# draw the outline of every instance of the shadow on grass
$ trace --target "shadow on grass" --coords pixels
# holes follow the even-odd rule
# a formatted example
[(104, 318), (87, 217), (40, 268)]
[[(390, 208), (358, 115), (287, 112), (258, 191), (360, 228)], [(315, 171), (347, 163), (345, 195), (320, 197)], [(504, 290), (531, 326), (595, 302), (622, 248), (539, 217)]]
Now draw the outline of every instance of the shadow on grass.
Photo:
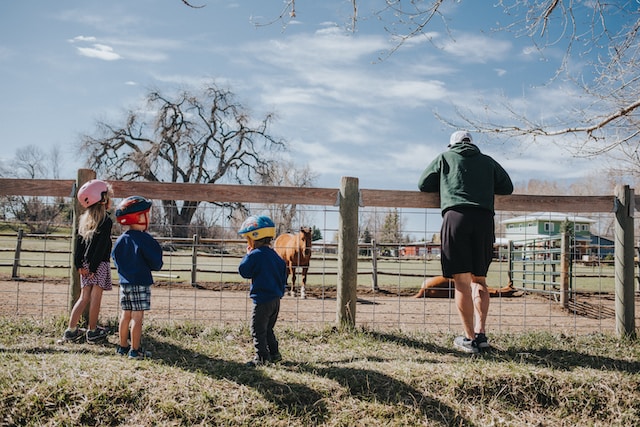
[(428, 422), (438, 422), (444, 425), (473, 426), (473, 423), (459, 415), (454, 408), (440, 401), (427, 396), (417, 389), (403, 382), (377, 371), (358, 368), (310, 365), (305, 364), (298, 367), (304, 371), (320, 377), (333, 379), (348, 390), (349, 395), (366, 402), (376, 402), (401, 407), (412, 408), (419, 411), (421, 417)]
[(391, 342), (408, 347), (436, 353), (449, 353), (464, 357), (481, 358), (495, 362), (515, 361), (536, 366), (542, 366), (558, 370), (569, 370), (577, 367), (615, 371), (632, 374), (640, 372), (640, 361), (634, 360), (624, 360), (603, 356), (595, 356), (575, 351), (559, 349), (515, 349), (501, 350), (495, 347), (483, 351), (477, 355), (471, 355), (459, 352), (434, 344), (409, 338), (404, 336), (377, 332), (368, 332), (369, 335), (380, 341)]
[[(154, 359), (159, 362), (189, 371), (203, 373), (213, 378), (227, 380), (250, 387), (262, 394), (264, 398), (286, 411), (288, 415), (316, 425), (328, 420), (327, 396), (301, 383), (282, 382), (274, 380), (264, 370), (248, 367), (244, 364), (222, 359), (218, 359), (189, 350), (177, 345), (145, 336), (145, 342), (155, 348)], [(470, 426), (474, 424), (460, 416), (455, 409), (440, 401), (427, 396), (422, 392), (406, 383), (374, 370), (355, 368), (283, 362), (275, 366), (295, 372), (302, 372), (322, 378), (331, 378), (347, 390), (350, 396), (365, 402), (379, 402), (404, 408), (415, 408), (423, 419), (448, 425)], [(435, 346), (426, 346), (421, 343), (426, 351), (437, 351), (442, 348)], [(413, 346), (418, 346), (419, 342), (414, 342)], [(390, 335), (385, 339), (390, 340)]]
[(485, 353), (482, 356), (496, 362), (511, 361), (515, 361), (539, 367), (544, 367), (562, 371), (567, 371), (579, 367), (600, 370), (614, 371), (631, 374), (635, 374), (640, 372), (640, 361), (634, 360), (622, 360), (609, 357), (597, 356), (582, 353), (577, 351), (553, 349), (536, 349), (532, 350), (526, 349), (517, 350), (519, 349), (500, 350), (495, 348)]
[[(367, 333), (368, 335), (381, 342), (391, 342), (402, 346), (427, 351), (425, 352), (442, 353), (451, 353), (451, 348), (441, 346), (436, 344), (418, 340), (410, 338), (405, 336), (388, 333), (372, 331)], [(460, 353), (460, 355), (468, 356), (468, 355)]]
[(307, 422), (315, 424), (324, 422), (328, 416), (328, 412), (323, 395), (304, 384), (298, 383), (276, 381), (259, 368), (248, 367), (243, 363), (214, 358), (164, 341), (157, 340), (146, 335), (145, 342), (155, 349), (153, 360), (158, 363), (162, 363), (188, 371), (204, 374), (215, 379), (224, 379), (253, 388), (269, 401), (286, 411), (287, 415), (303, 419)]

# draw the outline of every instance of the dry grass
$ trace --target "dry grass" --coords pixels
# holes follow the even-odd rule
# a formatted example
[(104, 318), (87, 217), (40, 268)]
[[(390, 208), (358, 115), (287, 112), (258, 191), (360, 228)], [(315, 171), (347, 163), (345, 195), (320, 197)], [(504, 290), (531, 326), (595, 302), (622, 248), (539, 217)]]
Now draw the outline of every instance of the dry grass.
[(247, 327), (224, 329), (187, 323), (145, 326), (144, 341), (153, 352), (152, 360), (134, 361), (115, 355), (113, 336), (109, 345), (54, 344), (64, 328), (64, 318), (41, 322), (0, 317), (0, 425), (147, 425), (392, 426), (422, 425), (447, 426), (640, 426), (640, 343), (604, 335), (564, 336), (539, 333), (493, 336), (494, 349), (475, 357), (452, 351), (451, 336), (326, 329), (307, 331), (278, 329), (284, 361), (279, 364), (253, 369), (244, 366), (252, 351)]

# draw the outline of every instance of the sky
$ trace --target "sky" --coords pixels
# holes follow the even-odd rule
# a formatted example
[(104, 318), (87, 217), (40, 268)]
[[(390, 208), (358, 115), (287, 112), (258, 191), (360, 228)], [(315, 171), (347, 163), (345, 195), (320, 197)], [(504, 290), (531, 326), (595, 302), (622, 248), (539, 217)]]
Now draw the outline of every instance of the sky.
[[(204, 8), (188, 8), (179, 0), (120, 0), (98, 1), (5, 0), (0, 3), (0, 159), (9, 170), (17, 148), (33, 145), (49, 150), (50, 145), (61, 148), (60, 179), (74, 179), (83, 162), (74, 148), (82, 134), (94, 134), (98, 120), (121, 124), (127, 111), (143, 107), (145, 94), (156, 89), (164, 93), (200, 88), (208, 81), (229, 88), (257, 119), (273, 112), (277, 117), (269, 133), (288, 141), (287, 158), (317, 174), (316, 187), (338, 188), (342, 176), (358, 177), (360, 188), (417, 190), (417, 181), (424, 167), (445, 148), (453, 129), (437, 118), (435, 114), (454, 119), (457, 108), (463, 107), (481, 116), (486, 103), (497, 105), (507, 101), (536, 116), (566, 111), (572, 107), (572, 91), (561, 83), (547, 84), (563, 53), (547, 50), (542, 57), (527, 38), (490, 30), (506, 21), (502, 9), (493, 7), (493, 2), (462, 1), (446, 3), (446, 29), (440, 18), (434, 20), (427, 37), (415, 38), (391, 52), (398, 44), (383, 27), (391, 22), (377, 20), (371, 13), (375, 0), (360, 0), (356, 31), (349, 29), (353, 3), (346, 0), (296, 0), (296, 18), (277, 21), (285, 3), (278, 1), (193, 0)], [(572, 182), (584, 178), (599, 162), (571, 158), (556, 145), (520, 140), (496, 140), (492, 135), (478, 134), (475, 140), (482, 151), (500, 161), (516, 184), (536, 180)]]

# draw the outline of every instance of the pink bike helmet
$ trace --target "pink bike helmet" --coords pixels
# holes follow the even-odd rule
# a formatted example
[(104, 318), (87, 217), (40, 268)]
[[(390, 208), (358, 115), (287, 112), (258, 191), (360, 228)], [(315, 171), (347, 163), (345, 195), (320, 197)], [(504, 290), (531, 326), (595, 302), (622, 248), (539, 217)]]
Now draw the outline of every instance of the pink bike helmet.
[(107, 183), (100, 180), (95, 179), (87, 182), (80, 187), (77, 194), (77, 199), (84, 208), (87, 208), (98, 203), (103, 203), (107, 200), (109, 189)]

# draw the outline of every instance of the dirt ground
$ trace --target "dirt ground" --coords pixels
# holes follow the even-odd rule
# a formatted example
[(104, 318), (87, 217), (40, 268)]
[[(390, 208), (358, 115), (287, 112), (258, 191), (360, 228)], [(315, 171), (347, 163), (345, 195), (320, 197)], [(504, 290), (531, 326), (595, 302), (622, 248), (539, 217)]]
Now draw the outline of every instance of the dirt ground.
[[(540, 295), (517, 292), (510, 297), (492, 297), (488, 323), (492, 332), (509, 332), (539, 330), (581, 334), (597, 332), (615, 332), (615, 304), (613, 294), (579, 294), (564, 310), (557, 301)], [(190, 285), (161, 283), (152, 287), (152, 309), (146, 316), (146, 321), (187, 321), (210, 322), (220, 326), (249, 322), (251, 311), (251, 302), (247, 296), (247, 285), (211, 283), (203, 284), (195, 288)], [(356, 325), (376, 330), (433, 331), (460, 331), (459, 319), (452, 298), (412, 298), (417, 289), (399, 292), (382, 289), (376, 291), (364, 286), (357, 289)], [(16, 281), (0, 279), (0, 316), (21, 316), (39, 318), (50, 316), (69, 316), (69, 286), (67, 280), (53, 281), (30, 279)], [(296, 327), (323, 327), (336, 324), (337, 318), (336, 288), (307, 288), (307, 299), (285, 295), (282, 301), (278, 324)], [(114, 284), (114, 289), (103, 294), (101, 322), (118, 318), (118, 287)], [(636, 298), (636, 326), (638, 322), (640, 301)]]

